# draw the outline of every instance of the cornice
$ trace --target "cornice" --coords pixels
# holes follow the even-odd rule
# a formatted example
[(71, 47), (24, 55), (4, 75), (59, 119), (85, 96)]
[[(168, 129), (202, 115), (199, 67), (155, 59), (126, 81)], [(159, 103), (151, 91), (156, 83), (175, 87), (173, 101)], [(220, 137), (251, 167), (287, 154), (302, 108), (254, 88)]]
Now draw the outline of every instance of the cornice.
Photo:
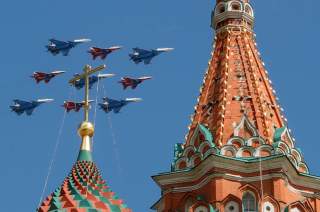
[[(260, 180), (260, 176), (248, 176), (248, 175), (257, 173), (260, 161), (259, 160), (247, 161), (215, 155), (208, 156), (209, 157), (196, 167), (190, 170), (181, 172), (164, 173), (152, 177), (155, 182), (162, 188), (167, 187), (171, 187), (171, 189), (163, 192), (184, 192), (198, 189), (207, 184), (211, 180), (215, 178), (221, 178), (241, 182), (254, 182)], [(291, 188), (310, 196), (320, 191), (320, 178), (311, 175), (299, 174), (286, 156), (280, 155), (273, 156), (262, 159), (261, 164), (264, 173), (261, 179), (266, 180), (276, 178), (280, 178), (285, 180)], [(218, 171), (211, 173), (211, 169), (220, 170), (226, 170), (224, 171)], [(178, 184), (184, 184), (181, 186)]]

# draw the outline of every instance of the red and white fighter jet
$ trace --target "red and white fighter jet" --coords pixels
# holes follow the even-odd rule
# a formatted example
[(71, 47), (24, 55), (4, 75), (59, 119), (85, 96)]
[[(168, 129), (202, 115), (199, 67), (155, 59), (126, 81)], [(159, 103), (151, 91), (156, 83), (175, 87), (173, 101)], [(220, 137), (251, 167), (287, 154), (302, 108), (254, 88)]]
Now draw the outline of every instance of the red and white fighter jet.
[(124, 91), (127, 87), (132, 87), (130, 88), (134, 89), (141, 83), (146, 80), (152, 79), (152, 77), (150, 76), (144, 76), (139, 78), (137, 78), (123, 77), (122, 76), (121, 81), (118, 82), (121, 83), (123, 86)]
[(43, 81), (46, 83), (49, 83), (51, 79), (58, 75), (65, 73), (65, 71), (54, 71), (49, 73), (41, 72), (34, 72), (32, 76), (30, 77), (35, 79), (36, 83), (40, 83), (38, 82)]
[(92, 55), (94, 61), (97, 57), (99, 57), (102, 59), (105, 59), (107, 56), (108, 55), (113, 52), (122, 48), (121, 46), (115, 46), (107, 48), (91, 47), (88, 52), (89, 53)]
[[(79, 112), (82, 107), (83, 107), (85, 103), (84, 101), (82, 102), (66, 101), (63, 102), (65, 103), (61, 106), (65, 108), (66, 112), (68, 112), (68, 113), (72, 110), (76, 111), (74, 112)], [(89, 100), (89, 103), (93, 102), (93, 100)]]

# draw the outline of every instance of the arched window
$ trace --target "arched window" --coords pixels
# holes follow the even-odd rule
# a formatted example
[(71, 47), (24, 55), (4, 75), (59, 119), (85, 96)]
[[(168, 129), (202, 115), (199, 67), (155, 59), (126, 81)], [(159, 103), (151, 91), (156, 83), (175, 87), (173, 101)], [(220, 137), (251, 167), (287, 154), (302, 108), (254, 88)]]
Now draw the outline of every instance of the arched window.
[(215, 14), (218, 15), (225, 12), (226, 11), (226, 7), (225, 3), (221, 2), (223, 3), (218, 4), (215, 11)]
[(238, 11), (242, 10), (242, 6), (240, 2), (236, 1), (232, 2), (231, 2), (230, 6), (230, 10), (234, 11)]
[(207, 207), (203, 206), (200, 206), (196, 208), (194, 212), (208, 212), (208, 211)]
[(253, 193), (250, 192), (246, 192), (243, 196), (242, 200), (243, 210), (245, 212), (258, 212), (257, 208), (257, 204), (256, 199)]
[(245, 12), (251, 16), (253, 16), (253, 11), (252, 7), (248, 4), (246, 4), (245, 7)]
[(231, 201), (229, 202), (225, 205), (224, 210), (226, 212), (239, 212), (239, 205), (238, 203), (234, 201)]

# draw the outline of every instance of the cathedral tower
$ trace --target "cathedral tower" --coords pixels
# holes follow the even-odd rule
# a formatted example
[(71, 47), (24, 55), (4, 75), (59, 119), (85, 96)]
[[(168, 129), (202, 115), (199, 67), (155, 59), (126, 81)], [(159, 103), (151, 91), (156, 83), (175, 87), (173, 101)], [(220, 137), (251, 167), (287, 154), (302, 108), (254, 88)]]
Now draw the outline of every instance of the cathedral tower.
[(308, 167), (303, 158), (301, 151), (297, 148), (289, 130), (268, 75), (256, 44), (254, 30), (254, 11), (248, 0), (218, 0), (212, 14), (212, 27), (216, 32), (213, 49), (201, 90), (185, 143), (175, 145), (175, 156), (170, 172), (157, 175), (152, 177), (162, 190), (162, 197), (152, 208), (160, 212), (241, 212), (280, 212), (284, 211), (301, 212), (313, 212), (320, 211), (320, 179), (309, 174)]

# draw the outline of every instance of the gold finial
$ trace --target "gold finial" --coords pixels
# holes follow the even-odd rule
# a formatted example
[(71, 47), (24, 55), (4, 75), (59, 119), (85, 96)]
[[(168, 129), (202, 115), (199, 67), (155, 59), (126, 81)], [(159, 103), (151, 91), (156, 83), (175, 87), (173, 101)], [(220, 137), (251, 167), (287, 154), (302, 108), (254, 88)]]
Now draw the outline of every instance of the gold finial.
[(93, 124), (89, 122), (89, 107), (90, 109), (89, 102), (89, 76), (94, 73), (102, 70), (106, 68), (106, 65), (102, 65), (94, 69), (93, 70), (91, 66), (87, 65), (86, 64), (83, 70), (84, 73), (80, 75), (75, 77), (68, 82), (73, 85), (79, 80), (82, 79), (86, 80), (85, 81), (85, 94), (84, 107), (83, 105), (84, 111), (84, 120), (80, 125), (78, 131), (79, 136), (81, 136), (82, 140), (81, 150), (86, 150), (91, 151), (90, 142), (90, 138), (93, 137), (94, 133), (94, 128)]

